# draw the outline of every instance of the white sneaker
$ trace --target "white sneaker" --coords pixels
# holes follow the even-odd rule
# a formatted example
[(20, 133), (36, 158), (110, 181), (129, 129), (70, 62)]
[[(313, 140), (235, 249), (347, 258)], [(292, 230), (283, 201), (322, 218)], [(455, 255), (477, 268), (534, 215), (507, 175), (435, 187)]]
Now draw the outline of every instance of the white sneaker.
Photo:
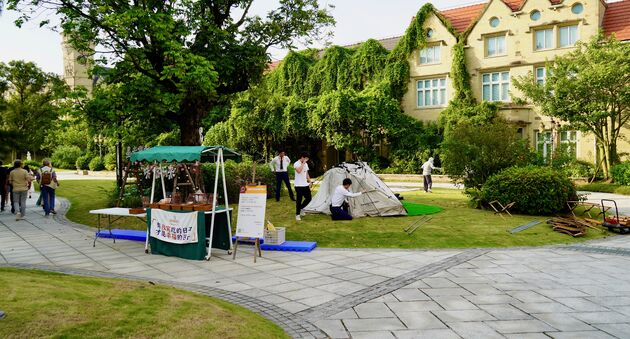
[(306, 214), (303, 208), (300, 212), (300, 216), (305, 216)]
[(427, 192), (432, 193), (432, 190), (430, 189), (427, 190), (429, 191)]
[(295, 219), (296, 217), (296, 221), (301, 221), (301, 216), (300, 215), (296, 215)]

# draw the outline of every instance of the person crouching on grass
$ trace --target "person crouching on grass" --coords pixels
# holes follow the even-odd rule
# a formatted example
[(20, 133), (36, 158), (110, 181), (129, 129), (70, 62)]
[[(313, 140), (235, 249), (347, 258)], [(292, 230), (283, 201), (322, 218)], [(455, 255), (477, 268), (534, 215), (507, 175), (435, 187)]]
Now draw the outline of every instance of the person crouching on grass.
[(302, 216), (306, 215), (303, 210), (310, 202), (312, 198), (310, 188), (311, 183), (311, 179), (308, 173), (309, 169), (308, 162), (309, 158), (307, 153), (302, 153), (300, 159), (294, 163), (295, 172), (295, 176), (294, 185), (296, 193), (296, 221), (300, 221)]
[(348, 210), (349, 205), (347, 201), (346, 202), (346, 197), (356, 197), (361, 195), (365, 192), (360, 192), (354, 193), (350, 192), (350, 188), (352, 184), (351, 179), (347, 178), (343, 180), (342, 184), (336, 187), (332, 197), (330, 209), (331, 213), (332, 220), (351, 220), (353, 219)]

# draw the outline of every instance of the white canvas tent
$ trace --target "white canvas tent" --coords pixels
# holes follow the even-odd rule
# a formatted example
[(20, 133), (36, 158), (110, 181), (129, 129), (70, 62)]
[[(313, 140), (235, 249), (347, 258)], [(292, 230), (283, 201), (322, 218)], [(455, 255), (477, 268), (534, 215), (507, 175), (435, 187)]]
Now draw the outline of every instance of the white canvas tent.
[(372, 170), (365, 162), (358, 162), (354, 163), (342, 163), (327, 171), (324, 176), (317, 193), (309, 205), (305, 208), (305, 212), (310, 213), (323, 213), (330, 215), (330, 207), (332, 195), (336, 187), (341, 184), (345, 178), (350, 178), (353, 183), (350, 190), (354, 192), (364, 191), (368, 191), (360, 196), (348, 199), (350, 207), (350, 212), (353, 217), (376, 216), (388, 216), (407, 215), (406, 211), (401, 203), (392, 191)]

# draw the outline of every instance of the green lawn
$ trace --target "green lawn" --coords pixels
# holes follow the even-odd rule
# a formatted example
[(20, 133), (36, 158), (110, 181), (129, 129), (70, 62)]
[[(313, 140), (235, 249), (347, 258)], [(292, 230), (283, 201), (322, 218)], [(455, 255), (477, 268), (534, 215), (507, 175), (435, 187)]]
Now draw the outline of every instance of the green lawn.
[(7, 312), (7, 317), (0, 321), (0, 338), (188, 338), (289, 338), (282, 329), (264, 318), (246, 309), (216, 299), (169, 287), (134, 281), (73, 276), (39, 271), (0, 268), (0, 285), (4, 291), (0, 295), (0, 308)]
[[(474, 209), (467, 207), (467, 198), (458, 190), (436, 188), (432, 194), (419, 191), (403, 193), (406, 201), (442, 207), (445, 211), (432, 215), (434, 219), (419, 228), (410, 237), (403, 232), (404, 228), (420, 217), (369, 217), (346, 221), (331, 221), (329, 216), (321, 215), (307, 215), (300, 223), (294, 220), (294, 204), (285, 196), (279, 203), (272, 199), (267, 200), (267, 218), (277, 226), (287, 228), (287, 240), (317, 241), (320, 247), (363, 248), (454, 248), (536, 246), (552, 244), (577, 242), (609, 235), (608, 233), (590, 229), (584, 238), (574, 238), (552, 231), (550, 226), (544, 223), (549, 217), (523, 216), (517, 215), (503, 219), (489, 211)], [(64, 181), (57, 194), (69, 197), (72, 203), (68, 218), (76, 222), (92, 226), (96, 225), (96, 218), (88, 214), (87, 210), (105, 207), (104, 188), (109, 188), (114, 184), (110, 181), (98, 181)], [(533, 220), (542, 220), (541, 224), (516, 234), (510, 234), (508, 230)], [(142, 229), (147, 226), (130, 218), (117, 222), (116, 227)]]
[(593, 182), (595, 183), (585, 184), (578, 186), (578, 190), (597, 192), (612, 193), (626, 195), (630, 195), (630, 186), (604, 182)]

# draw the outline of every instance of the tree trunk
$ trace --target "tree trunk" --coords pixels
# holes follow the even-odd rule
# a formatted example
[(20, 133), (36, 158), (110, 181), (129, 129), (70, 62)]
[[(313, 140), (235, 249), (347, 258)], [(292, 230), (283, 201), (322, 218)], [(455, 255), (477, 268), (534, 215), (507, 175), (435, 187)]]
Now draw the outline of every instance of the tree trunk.
[(199, 133), (199, 129), (201, 126), (201, 122), (203, 118), (209, 110), (202, 103), (195, 100), (186, 100), (182, 103), (178, 123), (180, 130), (180, 144), (183, 146), (196, 146), (201, 145), (201, 138)]

